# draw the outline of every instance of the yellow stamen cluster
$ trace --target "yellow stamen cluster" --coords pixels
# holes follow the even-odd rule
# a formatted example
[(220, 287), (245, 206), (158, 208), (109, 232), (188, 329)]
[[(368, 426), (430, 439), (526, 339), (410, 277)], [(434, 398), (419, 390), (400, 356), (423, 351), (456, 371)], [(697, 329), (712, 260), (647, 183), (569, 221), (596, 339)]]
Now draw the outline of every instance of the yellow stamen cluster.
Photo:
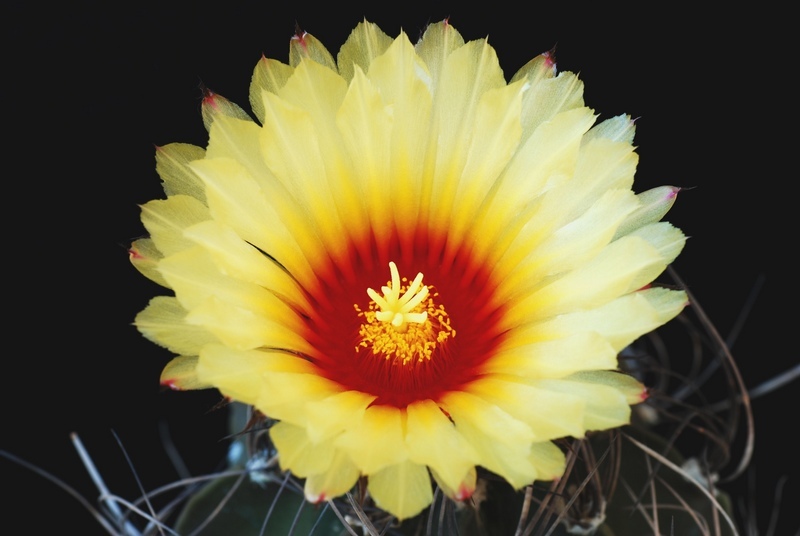
[(457, 333), (450, 325), (450, 319), (443, 305), (436, 306), (433, 298), (437, 297), (438, 293), (431, 294), (429, 287), (422, 284), (423, 273), (419, 273), (410, 284), (407, 278), (400, 278), (398, 270), (394, 262), (390, 262), (391, 281), (381, 288), (382, 296), (371, 288), (366, 289), (370, 299), (369, 310), (363, 312), (358, 305), (353, 305), (365, 322), (359, 328), (360, 342), (355, 348), (357, 352), (362, 348), (371, 348), (373, 354), (398, 361), (405, 365), (410, 362), (422, 362), (430, 359), (436, 346)]

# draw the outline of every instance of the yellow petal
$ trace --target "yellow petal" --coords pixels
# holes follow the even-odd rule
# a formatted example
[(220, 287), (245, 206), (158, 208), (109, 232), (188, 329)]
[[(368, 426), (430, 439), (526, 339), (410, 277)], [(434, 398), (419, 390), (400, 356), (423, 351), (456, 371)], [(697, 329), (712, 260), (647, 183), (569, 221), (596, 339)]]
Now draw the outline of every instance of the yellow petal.
[(651, 282), (663, 272), (667, 265), (675, 259), (685, 246), (686, 238), (682, 231), (667, 222), (657, 222), (637, 229), (629, 234), (628, 237), (636, 236), (644, 239), (656, 249), (661, 258), (661, 262), (654, 262), (640, 270), (636, 277), (629, 284), (628, 291), (638, 290)]
[[(214, 218), (232, 228), (240, 237), (271, 256), (279, 262), (301, 281), (314, 281), (309, 262), (297, 238), (307, 238), (306, 234), (294, 235), (295, 228), (290, 228), (274, 206), (266, 197), (264, 191), (240, 163), (225, 157), (193, 163), (192, 167), (204, 181), (210, 209)], [(314, 248), (316, 243), (302, 244), (309, 248)]]
[(356, 466), (352, 463), (347, 455), (337, 449), (333, 449), (333, 457), (328, 468), (325, 472), (309, 475), (306, 479), (304, 488), (305, 498), (312, 503), (316, 503), (334, 498), (344, 494), (353, 488), (360, 475)]
[(329, 469), (333, 460), (334, 449), (331, 445), (323, 442), (312, 442), (304, 428), (283, 422), (278, 422), (269, 429), (269, 434), (279, 453), (279, 462), (282, 470), (291, 470), (293, 474), (302, 477), (325, 472)]
[(501, 476), (515, 488), (519, 488), (530, 483), (536, 476), (535, 467), (528, 462), (529, 448), (534, 439), (535, 435), (527, 424), (514, 418), (498, 406), (486, 401), (479, 397), (465, 392), (454, 391), (446, 394), (440, 404), (450, 414), (459, 433), (466, 438), (479, 457), (480, 465)]
[(274, 322), (299, 331), (304, 324), (297, 312), (273, 293), (259, 285), (230, 277), (218, 268), (207, 251), (196, 246), (159, 261), (159, 270), (175, 291), (178, 299), (183, 307), (190, 311), (202, 305), (208, 307), (207, 300), (212, 297), (217, 298), (226, 307), (238, 308), (270, 319)]
[(451, 487), (448, 483), (443, 480), (433, 468), (429, 467), (430, 472), (439, 487), (446, 496), (455, 501), (463, 501), (469, 499), (475, 491), (477, 486), (477, 471), (475, 467), (471, 467), (461, 482), (455, 487)]
[(426, 465), (435, 471), (441, 481), (450, 489), (458, 490), (479, 459), (476, 453), (465, 439), (455, 428), (453, 424), (433, 401), (427, 400), (413, 403), (407, 407), (406, 441), (412, 462)]
[(129, 248), (129, 258), (133, 266), (141, 273), (154, 282), (169, 289), (169, 285), (158, 270), (158, 262), (163, 256), (154, 243), (151, 238), (143, 238), (134, 241)]
[(661, 220), (675, 202), (679, 189), (671, 186), (662, 186), (648, 190), (637, 195), (639, 202), (639, 208), (628, 216), (621, 226), (618, 229), (615, 238), (626, 235), (636, 229)]
[(337, 56), (337, 64), (341, 75), (345, 80), (350, 81), (354, 75), (355, 67), (360, 67), (363, 72), (368, 72), (371, 64), (374, 59), (384, 53), (394, 40), (385, 33), (375, 24), (365, 20), (356, 26), (340, 49)]
[(488, 403), (496, 405), (513, 418), (526, 424), (531, 431), (535, 441), (543, 441), (568, 436), (581, 437), (585, 434), (584, 422), (586, 401), (579, 396), (563, 392), (557, 392), (524, 383), (520, 378), (493, 375), (472, 383), (468, 389)]
[(595, 258), (514, 304), (509, 312), (503, 320), (509, 327), (517, 326), (523, 318), (529, 321), (538, 320), (568, 312), (602, 306), (619, 296), (629, 292), (643, 279), (640, 274), (651, 274), (662, 271), (666, 266), (663, 258), (655, 248), (639, 237), (628, 235), (610, 244)]
[[(321, 147), (325, 142), (320, 135), (320, 124), (315, 124), (313, 117), (308, 110), (293, 105), (286, 100), (271, 94), (266, 94), (264, 127), (260, 135), (261, 150), (265, 161), (278, 180), (283, 184), (297, 202), (305, 217), (309, 219), (325, 246), (336, 254), (343, 254), (347, 235), (343, 226), (339, 209), (336, 205)], [(292, 81), (299, 76), (297, 70), (280, 94), (293, 88)], [(333, 111), (328, 119), (335, 127)]]
[(629, 115), (622, 114), (600, 122), (586, 134), (586, 141), (596, 138), (603, 138), (615, 141), (621, 141), (629, 144), (633, 143), (635, 132), (635, 124)]
[(166, 365), (161, 374), (160, 383), (176, 390), (190, 390), (205, 389), (213, 386), (208, 383), (200, 381), (196, 371), (198, 360), (198, 356), (179, 356), (174, 358)]
[[(523, 139), (526, 139), (542, 125), (554, 118), (558, 114), (584, 106), (583, 93), (583, 83), (574, 72), (563, 72), (554, 77), (541, 75), (540, 69), (534, 68), (524, 73), (530, 87), (523, 97), (521, 121), (523, 129)], [(521, 80), (521, 76), (513, 76), (512, 81)]]
[[(469, 42), (449, 54), (445, 60), (438, 82), (434, 90), (433, 122), (431, 134), (436, 140), (431, 170), (432, 181), (425, 184), (431, 187), (423, 190), (421, 205), (439, 229), (451, 218), (452, 204), (460, 178), (469, 155), (469, 148), (476, 131), (476, 119), (481, 101), (488, 90), (506, 86), (494, 49), (483, 40)], [(512, 96), (520, 90), (517, 86)]]
[(432, 77), (432, 86), (436, 87), (441, 76), (441, 72), (448, 56), (453, 52), (464, 45), (464, 39), (458, 31), (445, 20), (427, 26), (421, 38), (415, 46), (416, 53), (423, 59)]
[(470, 145), (466, 150), (468, 155), (458, 183), (455, 197), (452, 201), (454, 216), (449, 232), (453, 240), (449, 240), (448, 244), (461, 244), (465, 234), (475, 222), (475, 215), (481, 205), (512, 157), (520, 139), (521, 131), (519, 116), (524, 86), (522, 82), (487, 91), (479, 101)]
[(165, 200), (153, 200), (142, 206), (141, 220), (150, 234), (154, 244), (163, 255), (167, 256), (193, 246), (192, 241), (184, 237), (183, 233), (186, 228), (199, 222), (209, 219), (210, 215), (206, 206), (193, 197), (182, 195), (174, 195)]
[(388, 164), (391, 172), (387, 177), (387, 184), (401, 186), (392, 188), (394, 222), (398, 229), (402, 229), (418, 219), (426, 156), (430, 144), (435, 142), (429, 134), (432, 100), (430, 76), (425, 65), (415, 52), (406, 35), (401, 33), (384, 54), (374, 60), (367, 74), (370, 80), (379, 91), (383, 100), (393, 110), (390, 160)]
[(305, 60), (312, 60), (336, 72), (337, 67), (333, 57), (327, 49), (317, 38), (306, 32), (298, 32), (290, 41), (289, 62), (291, 66), (296, 68)]
[(241, 350), (261, 348), (273, 348), (308, 355), (312, 354), (315, 350), (295, 329), (277, 321), (276, 319), (284, 319), (288, 317), (266, 311), (259, 311), (237, 305), (215, 296), (209, 296), (206, 300), (194, 306), (187, 316), (186, 321), (191, 324), (202, 327), (230, 348)]
[(562, 336), (588, 329), (598, 333), (606, 339), (617, 354), (643, 334), (655, 329), (678, 315), (689, 302), (685, 292), (659, 288), (650, 288), (638, 292), (622, 296), (598, 308), (559, 315), (548, 322), (536, 323), (514, 331), (509, 341), (530, 341)]
[(254, 405), (265, 414), (276, 419), (307, 428), (309, 419), (308, 406), (342, 391), (341, 387), (327, 379), (323, 378), (312, 364), (295, 356), (286, 356), (294, 360), (287, 363), (291, 367), (286, 367), (286, 372), (270, 371), (262, 376), (259, 383), (260, 393)]
[(209, 331), (199, 326), (193, 325), (186, 322), (187, 312), (174, 297), (159, 296), (152, 299), (144, 310), (137, 314), (134, 323), (141, 333), (149, 339), (165, 347), (176, 354), (197, 355), (204, 345), (218, 341)]
[[(596, 119), (589, 108), (580, 108), (556, 115), (553, 119), (537, 128), (513, 157), (495, 189), (490, 192), (479, 215), (482, 232), (476, 236), (475, 253), (496, 260), (502, 255), (528, 220), (521, 217), (530, 207), (535, 196), (544, 193), (555, 178), (568, 176), (574, 170), (582, 137)], [(544, 231), (553, 225), (548, 221), (540, 221), (540, 225), (544, 224)], [(513, 222), (509, 222), (509, 215), (515, 215)]]
[(387, 467), (369, 476), (368, 490), (378, 506), (390, 512), (401, 520), (415, 516), (431, 503), (433, 498), (430, 476), (425, 466), (406, 461)]
[[(391, 161), (390, 154), (392, 130), (392, 111), (385, 105), (379, 92), (364, 75), (361, 69), (357, 68), (341, 106), (337, 113), (337, 124), (343, 145), (349, 153), (358, 156), (352, 163), (352, 173), (347, 181), (353, 183), (349, 188), (354, 194), (346, 203), (349, 222), (355, 232), (372, 230), (380, 243), (388, 241), (390, 232), (394, 230), (394, 220), (386, 215), (391, 214), (392, 200), (385, 192), (395, 190), (391, 181)], [(369, 224), (367, 224), (367, 210), (369, 214)]]
[(273, 351), (258, 350), (238, 351), (221, 345), (209, 344), (202, 348), (197, 365), (197, 375), (200, 382), (214, 385), (226, 396), (246, 404), (256, 404), (262, 395), (265, 379), (287, 372), (300, 373), (312, 371), (314, 367), (306, 361), (295, 356)]
[(307, 404), (308, 418), (307, 427), (309, 436), (315, 443), (330, 439), (349, 427), (351, 423), (361, 419), (367, 407), (376, 397), (362, 392), (350, 390), (337, 393), (327, 398)]
[(243, 120), (252, 121), (247, 113), (239, 105), (228, 100), (220, 95), (207, 91), (205, 96), (202, 102), (201, 111), (205, 128), (210, 131), (214, 122), (223, 117), (230, 117)]
[(252, 75), (249, 94), (249, 101), (255, 115), (259, 122), (263, 123), (264, 117), (263, 92), (266, 91), (275, 93), (283, 86), (294, 71), (292, 67), (277, 60), (268, 58), (262, 56), (261, 60), (257, 63)]
[(642, 384), (633, 377), (627, 374), (616, 371), (601, 371), (583, 371), (573, 374), (567, 379), (579, 381), (583, 383), (604, 385), (612, 388), (622, 393), (625, 397), (628, 404), (637, 404), (643, 401), (647, 397), (646, 389)]
[(294, 279), (273, 259), (243, 240), (230, 228), (215, 221), (209, 220), (193, 226), (184, 232), (186, 238), (201, 246), (207, 251), (221, 272), (246, 282), (256, 284), (269, 290), (283, 300), (291, 303), (294, 308), (308, 311), (310, 307), (306, 297)]
[[(604, 430), (629, 424), (631, 410), (628, 400), (630, 390), (624, 392), (614, 386), (584, 380), (578, 375), (573, 378), (554, 380), (540, 380), (532, 382), (534, 386), (571, 396), (578, 396), (586, 401), (586, 409), (584, 415), (583, 427), (588, 431), (595, 430)], [(639, 389), (639, 394), (643, 393), (643, 389)]]
[(164, 191), (168, 196), (177, 195), (186, 195), (196, 198), (201, 202), (205, 203), (204, 185), (198, 176), (189, 168), (188, 164), (193, 161), (203, 159), (205, 155), (205, 150), (194, 145), (181, 143), (172, 143), (156, 149), (156, 169), (163, 182)]
[(530, 456), (530, 460), (537, 470), (537, 480), (551, 480), (559, 478), (563, 475), (566, 464), (565, 454), (556, 445), (551, 442), (532, 443)]
[(530, 378), (560, 378), (581, 370), (604, 369), (613, 369), (617, 367), (617, 352), (601, 335), (591, 332), (582, 332), (556, 339), (517, 345), (512, 332), (503, 347), (482, 366), (483, 372), (515, 375)]
[(388, 406), (370, 406), (361, 418), (352, 422), (349, 428), (334, 440), (334, 445), (347, 453), (362, 473), (370, 475), (388, 466), (397, 464), (409, 458), (409, 452), (405, 442), (401, 411), (396, 408)]

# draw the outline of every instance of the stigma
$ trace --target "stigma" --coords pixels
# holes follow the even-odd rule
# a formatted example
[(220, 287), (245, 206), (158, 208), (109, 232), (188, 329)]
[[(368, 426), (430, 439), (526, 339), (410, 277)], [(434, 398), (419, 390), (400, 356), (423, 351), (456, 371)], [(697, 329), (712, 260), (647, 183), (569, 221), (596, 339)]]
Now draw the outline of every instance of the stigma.
[(390, 262), (391, 282), (388, 286), (382, 286), (383, 297), (374, 290), (368, 287), (367, 294), (381, 310), (374, 312), (377, 320), (391, 324), (392, 328), (402, 333), (407, 331), (409, 323), (424, 324), (427, 320), (427, 311), (413, 312), (429, 295), (429, 288), (422, 284), (423, 275), (420, 271), (402, 295), (401, 281), (397, 267), (394, 262)]

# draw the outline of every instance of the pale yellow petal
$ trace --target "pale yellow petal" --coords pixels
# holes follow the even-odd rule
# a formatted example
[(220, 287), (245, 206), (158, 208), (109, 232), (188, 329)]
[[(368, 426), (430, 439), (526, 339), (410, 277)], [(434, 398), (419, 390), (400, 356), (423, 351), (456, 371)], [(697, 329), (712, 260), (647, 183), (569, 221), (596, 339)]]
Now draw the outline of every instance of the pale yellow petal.
[[(256, 404), (262, 393), (265, 381), (277, 374), (287, 376), (300, 376), (314, 369), (310, 363), (296, 356), (274, 351), (257, 350), (239, 351), (221, 345), (209, 344), (202, 348), (197, 366), (197, 374), (199, 381), (214, 385), (226, 396), (246, 404)], [(295, 374), (285, 374), (290, 372)]]
[(449, 486), (438, 474), (433, 468), (429, 467), (430, 472), (437, 484), (445, 495), (451, 499), (457, 501), (464, 501), (471, 497), (475, 491), (477, 486), (477, 471), (475, 467), (470, 468), (463, 480), (454, 488)]
[(302, 477), (325, 472), (329, 469), (333, 460), (334, 450), (331, 445), (324, 442), (312, 442), (304, 428), (283, 422), (273, 424), (269, 431), (270, 437), (278, 451), (281, 470), (291, 470), (293, 474)]
[(280, 214), (245, 168), (235, 160), (220, 158), (195, 162), (192, 166), (203, 179), (206, 184), (206, 191), (212, 216), (219, 221), (234, 229), (240, 237), (274, 258), (286, 268), (300, 281), (313, 281), (314, 279), (304, 248), (315, 249), (316, 243), (299, 243), (294, 228), (289, 228)]
[(293, 72), (293, 67), (274, 59), (262, 57), (254, 69), (251, 81), (249, 95), (249, 101), (255, 115), (259, 122), (263, 123), (264, 117), (263, 92), (266, 91), (276, 93), (286, 82)]
[(306, 32), (299, 32), (290, 39), (289, 62), (291, 66), (296, 68), (305, 60), (312, 60), (336, 72), (337, 68), (334, 58), (323, 44), (316, 38), (312, 35)]
[(513, 418), (526, 424), (532, 432), (532, 441), (543, 441), (568, 436), (581, 437), (584, 433), (583, 425), (586, 401), (580, 397), (565, 393), (556, 393), (549, 390), (526, 384), (521, 378), (492, 375), (473, 382), (468, 390), (487, 402), (495, 405)]
[(517, 148), (521, 133), (519, 118), (521, 97), (524, 91), (524, 86), (521, 82), (512, 85), (490, 90), (484, 94), (479, 103), (473, 128), (474, 132), (469, 146), (466, 150), (468, 155), (453, 200), (444, 201), (453, 205), (453, 221), (448, 231), (453, 240), (448, 240), (448, 244), (458, 244), (458, 249), (463, 248), (464, 235), (470, 231), (475, 222), (475, 215), (489, 192), (509, 162)]
[(391, 149), (389, 165), (391, 174), (387, 176), (388, 184), (397, 185), (392, 190), (392, 211), (397, 229), (406, 228), (418, 220), (426, 154), (430, 144), (435, 142), (430, 133), (432, 99), (430, 76), (425, 65), (415, 52), (406, 35), (401, 33), (385, 53), (374, 60), (368, 73), (368, 77), (379, 91), (384, 101), (392, 110), (392, 124)]
[(230, 277), (218, 269), (207, 251), (196, 246), (159, 261), (159, 270), (175, 291), (178, 299), (185, 308), (190, 311), (203, 304), (212, 296), (229, 306), (236, 307), (270, 319), (293, 330), (300, 330), (304, 325), (304, 321), (296, 311), (273, 293), (259, 285)]
[(182, 143), (173, 143), (156, 148), (156, 170), (163, 182), (164, 191), (168, 196), (177, 195), (186, 195), (196, 198), (201, 202), (205, 203), (204, 185), (198, 176), (187, 166), (190, 162), (204, 158), (205, 150), (194, 145)]
[(616, 385), (612, 386), (591, 381), (583, 381), (579, 375), (571, 379), (547, 380), (539, 380), (531, 382), (534, 386), (572, 397), (580, 397), (586, 401), (583, 426), (586, 431), (611, 429), (629, 424), (630, 420), (631, 409), (628, 401), (629, 391), (623, 392)]
[[(346, 150), (357, 157), (352, 159), (351, 170), (348, 181), (352, 183), (351, 189), (357, 196), (346, 201), (348, 225), (357, 239), (368, 231), (374, 234), (378, 242), (387, 242), (394, 227), (394, 221), (390, 216), (394, 197), (391, 193), (396, 189), (392, 183), (390, 150), (392, 131), (392, 114), (390, 109), (383, 101), (380, 93), (358, 67), (355, 72), (343, 102), (337, 113), (339, 135)], [(356, 240), (360, 243), (367, 240)]]
[(337, 56), (337, 63), (340, 74), (345, 80), (349, 81), (353, 78), (356, 66), (365, 72), (369, 71), (370, 65), (374, 59), (384, 53), (394, 40), (385, 33), (375, 24), (365, 20), (356, 26), (340, 49)]
[(531, 59), (512, 76), (510, 80), (512, 83), (520, 80), (524, 80), (528, 83), (532, 85), (538, 84), (548, 79), (551, 79), (556, 76), (557, 71), (553, 53), (549, 51), (540, 54)]
[(583, 83), (576, 74), (569, 72), (563, 72), (552, 78), (537, 79), (536, 71), (532, 71), (533, 77), (529, 74), (528, 78), (530, 85), (523, 98), (522, 106), (521, 123), (523, 130), (522, 138), (527, 139), (541, 125), (554, 118), (558, 114), (584, 106), (583, 93)]
[(668, 186), (662, 186), (648, 190), (637, 195), (639, 202), (639, 206), (636, 211), (630, 214), (617, 230), (615, 237), (616, 238), (626, 235), (636, 229), (661, 220), (673, 205), (676, 199), (679, 188)]
[(615, 352), (619, 352), (643, 334), (652, 331), (678, 315), (689, 302), (684, 292), (660, 288), (650, 288), (641, 291), (622, 296), (598, 308), (577, 311), (560, 315), (546, 322), (533, 323), (515, 330), (509, 341), (512, 345), (516, 341), (521, 343), (565, 336), (587, 330), (598, 333), (607, 340)]
[(133, 242), (129, 248), (129, 258), (133, 266), (141, 273), (154, 282), (169, 289), (169, 285), (158, 270), (158, 262), (163, 256), (154, 243), (151, 238), (141, 238)]
[[(576, 164), (582, 136), (591, 126), (595, 119), (591, 109), (579, 108), (558, 115), (538, 128), (515, 153), (507, 168), (493, 190), (489, 192), (478, 217), (482, 225), (481, 232), (476, 234), (474, 250), (477, 254), (492, 259), (500, 257), (514, 239), (527, 220), (520, 219), (533, 201), (547, 190), (554, 177), (565, 177), (572, 173)], [(552, 227), (548, 222), (540, 222), (546, 229)], [(512, 217), (517, 221), (510, 225)]]
[(682, 231), (667, 222), (657, 222), (637, 229), (626, 236), (643, 238), (656, 249), (661, 258), (661, 262), (655, 262), (639, 271), (636, 277), (630, 282), (628, 290), (633, 291), (641, 288), (650, 283), (663, 272), (667, 265), (671, 263), (679, 254), (685, 245), (686, 238)]
[(194, 197), (183, 195), (174, 195), (165, 200), (152, 200), (141, 207), (141, 219), (153, 242), (160, 252), (167, 256), (193, 246), (192, 241), (184, 237), (183, 232), (187, 227), (210, 218), (208, 208)]
[(240, 306), (212, 295), (192, 308), (186, 318), (186, 322), (203, 328), (214, 335), (218, 340), (231, 348), (242, 350), (261, 348), (274, 348), (313, 356), (315, 350), (297, 331), (283, 322), (290, 315), (275, 314), (268, 306), (261, 310), (256, 310)]
[(214, 220), (208, 220), (185, 230), (185, 237), (207, 250), (222, 273), (249, 283), (255, 284), (265, 288), (274, 293), (280, 298), (291, 303), (293, 307), (307, 311), (310, 307), (306, 297), (297, 283), (275, 260), (242, 239), (230, 228)]
[[(208, 171), (215, 172), (224, 171), (229, 164), (222, 164), (234, 160), (243, 168), (244, 172), (239, 169), (230, 170), (230, 174), (235, 177), (239, 187), (269, 201), (274, 218), (280, 218), (281, 226), (291, 231), (294, 241), (303, 244), (303, 251), (321, 247), (315, 226), (304, 212), (305, 208), (293, 195), (290, 189), (277, 178), (268, 166), (261, 152), (261, 127), (249, 120), (243, 120), (233, 117), (222, 116), (217, 118), (211, 128), (206, 158), (210, 160), (219, 159)], [(218, 202), (218, 196), (213, 199)], [(204, 175), (207, 179), (212, 176)]]
[(535, 467), (537, 471), (537, 480), (551, 480), (559, 478), (564, 474), (566, 464), (566, 460), (564, 452), (551, 442), (540, 442), (531, 445), (530, 461)]
[(531, 482), (536, 476), (535, 468), (528, 462), (529, 447), (536, 436), (528, 425), (510, 415), (500, 407), (477, 396), (466, 392), (453, 391), (444, 395), (441, 405), (451, 416), (459, 433), (466, 438), (480, 458), (480, 465), (504, 478), (515, 488), (519, 488)]
[(617, 367), (617, 352), (600, 334), (592, 332), (578, 332), (562, 338), (524, 344), (516, 340), (512, 331), (503, 346), (490, 358), (485, 363), (481, 370), (490, 373), (508, 374), (531, 378), (560, 378), (581, 370), (594, 369), (612, 369)]
[(162, 372), (160, 380), (161, 385), (164, 385), (176, 390), (191, 390), (204, 389), (213, 387), (213, 385), (199, 380), (196, 369), (198, 361), (198, 356), (179, 356), (172, 359), (165, 367)]
[[(327, 248), (341, 254), (346, 245), (344, 240), (347, 236), (331, 187), (321, 145), (326, 143), (319, 134), (319, 125), (315, 124), (310, 113), (306, 110), (293, 105), (279, 97), (271, 94), (265, 94), (265, 112), (264, 127), (261, 131), (260, 142), (265, 161), (275, 175), (297, 201), (303, 216), (314, 224), (314, 228)], [(298, 74), (298, 69), (284, 88), (282, 95)], [(333, 113), (329, 119), (335, 126)]]
[(519, 235), (495, 266), (496, 274), (510, 274), (504, 278), (497, 293), (499, 299), (510, 299), (517, 295), (529, 294), (543, 283), (546, 277), (569, 271), (579, 267), (598, 255), (611, 241), (619, 224), (638, 206), (635, 195), (629, 190), (611, 190), (606, 192), (574, 220), (562, 223), (557, 210), (548, 202), (543, 203), (542, 208), (520, 231)]
[(215, 93), (207, 91), (205, 97), (202, 102), (201, 111), (204, 124), (206, 130), (210, 131), (212, 126), (215, 121), (223, 117), (229, 117), (249, 121), (253, 121), (245, 110), (235, 103)]
[(260, 393), (257, 399), (253, 404), (264, 413), (276, 419), (307, 428), (309, 419), (308, 405), (325, 399), (341, 391), (340, 386), (321, 376), (315, 366), (306, 360), (294, 355), (286, 354), (299, 363), (289, 361), (286, 368), (287, 372), (278, 372), (270, 370), (268, 374), (264, 374), (259, 382)]
[(337, 393), (322, 400), (307, 403), (308, 418), (307, 427), (309, 437), (316, 442), (330, 439), (350, 426), (353, 422), (357, 422), (362, 418), (367, 407), (376, 397), (359, 391), (350, 390)]
[(430, 467), (450, 489), (458, 490), (479, 459), (477, 454), (466, 440), (455, 428), (453, 424), (443, 413), (436, 403), (430, 400), (414, 402), (407, 407), (406, 441), (411, 461)]
[(209, 331), (199, 326), (192, 325), (186, 322), (187, 312), (174, 297), (158, 296), (151, 300), (146, 308), (136, 315), (134, 323), (139, 331), (150, 340), (165, 347), (175, 354), (196, 355), (205, 344), (219, 342)]
[(612, 388), (622, 393), (625, 397), (628, 404), (638, 404), (647, 398), (647, 392), (646, 387), (633, 377), (631, 375), (617, 371), (606, 371), (598, 370), (594, 371), (586, 370), (574, 374), (566, 379), (578, 381), (583, 383), (604, 385)]
[(352, 489), (360, 476), (358, 469), (352, 462), (347, 455), (337, 449), (333, 449), (333, 458), (326, 472), (309, 475), (306, 479), (304, 489), (305, 496), (308, 501), (315, 504), (319, 502), (329, 500), (344, 494)]
[[(603, 138), (595, 138), (590, 141), (584, 140), (573, 176), (570, 180), (572, 184), (573, 193), (584, 205), (589, 203), (607, 189), (617, 188), (628, 189), (632, 187), (635, 172), (639, 158), (633, 146), (629, 143)], [(581, 203), (574, 203), (576, 212), (580, 211)]]
[(628, 114), (622, 114), (603, 121), (599, 123), (588, 132), (586, 136), (587, 141), (597, 137), (604, 138), (616, 141), (621, 141), (632, 145), (635, 134), (635, 123)]
[(453, 52), (464, 45), (464, 39), (458, 31), (445, 20), (427, 26), (422, 36), (415, 46), (416, 52), (425, 63), (432, 78), (431, 87), (436, 87), (441, 76), (441, 72), (448, 56)]
[(521, 299), (511, 307), (503, 322), (510, 328), (518, 325), (524, 320), (533, 321), (581, 309), (588, 309), (602, 306), (619, 296), (631, 291), (632, 284), (638, 281), (640, 273), (662, 272), (666, 265), (663, 258), (655, 248), (639, 237), (629, 235), (610, 244), (594, 259), (577, 269), (556, 280), (529, 296)]
[(368, 491), (378, 506), (388, 511), (401, 520), (415, 516), (431, 503), (433, 498), (432, 488), (429, 474), (425, 466), (414, 463), (409, 460), (386, 467), (381, 470), (369, 475)]
[(349, 428), (334, 440), (334, 445), (346, 452), (364, 474), (372, 474), (388, 466), (397, 464), (409, 458), (409, 452), (405, 442), (404, 434), (403, 417), (400, 410), (394, 407), (386, 406), (370, 406), (361, 418), (352, 422)]
[(451, 219), (452, 206), (469, 154), (469, 148), (476, 133), (476, 120), (480, 103), (488, 90), (504, 87), (506, 83), (494, 49), (484, 40), (469, 41), (446, 57), (440, 77), (434, 91), (433, 121), (431, 134), (436, 140), (429, 169), (433, 180), (424, 185), (421, 202), (423, 210), (439, 230)]

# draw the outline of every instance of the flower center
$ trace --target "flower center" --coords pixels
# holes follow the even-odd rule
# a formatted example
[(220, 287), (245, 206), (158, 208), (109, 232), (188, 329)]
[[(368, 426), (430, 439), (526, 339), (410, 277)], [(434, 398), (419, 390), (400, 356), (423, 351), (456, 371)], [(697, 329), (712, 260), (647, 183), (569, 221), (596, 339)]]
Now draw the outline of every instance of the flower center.
[(419, 362), (430, 360), (437, 345), (456, 335), (455, 331), (450, 325), (449, 317), (443, 305), (434, 303), (438, 293), (430, 291), (431, 287), (422, 284), (423, 274), (419, 272), (411, 283), (405, 277), (401, 278), (395, 262), (390, 262), (391, 281), (381, 288), (383, 296), (371, 288), (366, 290), (371, 300), (367, 311), (363, 311), (355, 304), (355, 309), (364, 320), (359, 329), (360, 342), (355, 348), (358, 353), (363, 348), (370, 349), (374, 355), (403, 364)]

